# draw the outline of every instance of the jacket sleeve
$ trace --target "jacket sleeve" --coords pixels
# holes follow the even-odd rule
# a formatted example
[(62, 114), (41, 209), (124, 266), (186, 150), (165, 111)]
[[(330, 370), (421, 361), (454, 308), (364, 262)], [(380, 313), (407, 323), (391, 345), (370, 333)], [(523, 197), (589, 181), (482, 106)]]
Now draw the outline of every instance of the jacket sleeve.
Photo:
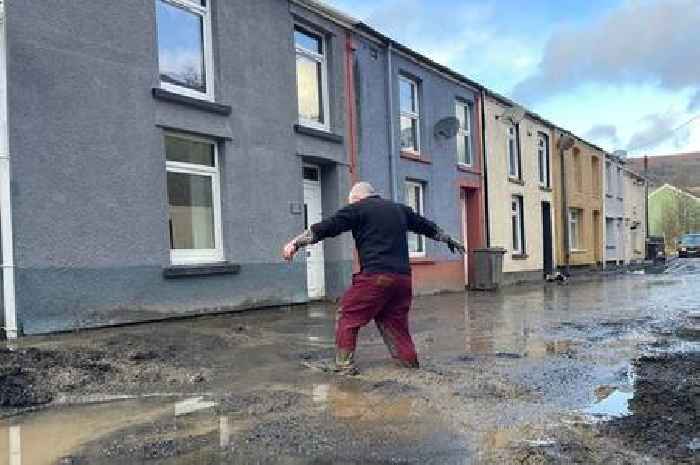
[(432, 239), (436, 239), (442, 230), (436, 225), (436, 224), (413, 211), (410, 207), (405, 207), (407, 219), (407, 224), (409, 231), (422, 235)]
[(331, 217), (319, 223), (312, 225), (310, 228), (313, 234), (315, 242), (318, 242), (328, 238), (334, 237), (352, 229), (357, 220), (357, 214), (356, 210), (352, 205), (348, 205), (338, 211)]

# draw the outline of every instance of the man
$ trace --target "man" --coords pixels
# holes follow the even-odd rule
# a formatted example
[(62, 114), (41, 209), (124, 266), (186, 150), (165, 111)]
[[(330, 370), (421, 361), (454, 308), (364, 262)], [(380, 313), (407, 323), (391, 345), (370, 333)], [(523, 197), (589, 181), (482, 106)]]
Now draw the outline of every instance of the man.
[(419, 215), (407, 206), (380, 198), (369, 183), (361, 182), (352, 187), (349, 197), (349, 204), (331, 217), (311, 227), (284, 247), (283, 256), (289, 262), (300, 248), (319, 242), (347, 231), (352, 231), (359, 257), (361, 271), (353, 277), (352, 286), (343, 297), (336, 329), (336, 360), (334, 371), (343, 374), (355, 374), (354, 357), (359, 329), (374, 320), (393, 358), (405, 367), (418, 368), (419, 364), (414, 344), (409, 332), (408, 315), (412, 299), (412, 285), (407, 236), (408, 231), (445, 243), (453, 253), (465, 253), (464, 246), (446, 234), (435, 224)]

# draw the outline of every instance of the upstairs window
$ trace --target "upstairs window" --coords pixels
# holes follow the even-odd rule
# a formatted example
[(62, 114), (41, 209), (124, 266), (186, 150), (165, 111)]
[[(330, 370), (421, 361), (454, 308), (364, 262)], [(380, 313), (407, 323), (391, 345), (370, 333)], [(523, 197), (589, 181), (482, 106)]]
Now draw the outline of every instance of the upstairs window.
[(623, 183), (624, 181), (622, 168), (617, 167), (617, 179), (616, 177), (617, 184), (617, 197), (621, 199), (623, 198), (624, 191), (624, 187)]
[(520, 151), (518, 138), (519, 136), (519, 126), (514, 124), (507, 127), (507, 143), (508, 165), (508, 175), (510, 178), (519, 179), (521, 178), (520, 165)]
[(420, 153), (420, 108), (418, 92), (418, 82), (401, 75), (399, 84), (400, 98), (400, 129), (401, 135), (400, 139), (401, 145), (401, 150), (416, 153)]
[(296, 25), (294, 32), (294, 39), (296, 51), (296, 69), (299, 124), (324, 130), (329, 130), (329, 105), (327, 87), (327, 61), (326, 44), (322, 34)]
[(550, 178), (550, 162), (549, 143), (549, 139), (547, 135), (540, 132), (537, 139), (538, 149), (539, 175), (539, 179), (540, 185), (546, 188), (549, 188), (551, 183)]
[[(424, 186), (422, 183), (413, 181), (406, 181), (405, 186), (405, 193), (406, 205), (412, 208), (417, 213), (424, 216)], [(425, 245), (423, 236), (408, 232), (408, 243), (410, 255), (419, 257), (425, 255)]]
[(457, 137), (457, 156), (459, 164), (471, 167), (473, 165), (472, 154), (471, 121), (471, 106), (468, 102), (458, 101), (456, 103), (456, 116), (459, 121), (459, 127)]
[(159, 58), (159, 75), (162, 88), (185, 95), (213, 100), (213, 65), (211, 31), (211, 20), (209, 0), (156, 0), (157, 35)]

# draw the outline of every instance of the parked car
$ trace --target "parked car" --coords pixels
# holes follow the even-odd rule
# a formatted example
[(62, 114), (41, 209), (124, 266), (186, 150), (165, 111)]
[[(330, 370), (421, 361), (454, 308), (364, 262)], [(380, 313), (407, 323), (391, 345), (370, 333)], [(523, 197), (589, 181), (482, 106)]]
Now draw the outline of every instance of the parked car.
[(678, 254), (680, 258), (695, 257), (700, 257), (700, 234), (688, 234), (683, 236), (679, 242), (678, 249)]

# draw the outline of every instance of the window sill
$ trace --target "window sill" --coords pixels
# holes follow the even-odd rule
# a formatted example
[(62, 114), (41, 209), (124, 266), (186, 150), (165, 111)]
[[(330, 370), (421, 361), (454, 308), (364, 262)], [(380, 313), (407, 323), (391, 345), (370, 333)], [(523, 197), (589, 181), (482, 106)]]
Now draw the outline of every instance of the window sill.
[(512, 177), (509, 177), (508, 180), (511, 183), (516, 184), (521, 186), (525, 186), (525, 182), (521, 179)]
[(203, 264), (181, 265), (173, 265), (163, 268), (163, 277), (167, 279), (174, 279), (192, 277), (201, 277), (221, 275), (234, 275), (240, 273), (240, 265), (227, 262), (221, 262), (223, 263)]
[(553, 191), (551, 187), (544, 186), (540, 185), (539, 188), (541, 191), (551, 193)]
[(230, 115), (232, 111), (232, 107), (230, 105), (226, 105), (192, 97), (173, 92), (160, 88), (152, 88), (152, 94), (155, 99), (168, 102), (175, 103), (226, 116)]
[(611, 194), (607, 194), (607, 193), (605, 194), (606, 198), (613, 198), (613, 195)]
[(472, 165), (467, 165), (463, 164), (459, 163), (461, 164), (457, 164), (457, 170), (461, 171), (461, 172), (479, 174), (481, 173)]
[(512, 260), (527, 260), (529, 257), (529, 255), (525, 254), (515, 254), (511, 255), (511, 257)]
[(624, 201), (624, 198), (619, 196), (618, 195), (617, 200), (621, 201)]
[(571, 254), (586, 254), (588, 251), (584, 249), (575, 249), (570, 251)]
[(301, 124), (298, 123), (294, 125), (294, 129), (296, 133), (317, 138), (320, 139), (339, 144), (343, 144), (343, 137), (325, 130), (318, 129)]
[(413, 265), (434, 265), (435, 261), (431, 259), (424, 257), (411, 257), (410, 260), (410, 264)]
[(401, 158), (412, 161), (425, 164), (432, 164), (432, 161), (428, 159), (421, 156), (421, 154), (415, 152), (405, 151), (401, 151), (400, 156)]

